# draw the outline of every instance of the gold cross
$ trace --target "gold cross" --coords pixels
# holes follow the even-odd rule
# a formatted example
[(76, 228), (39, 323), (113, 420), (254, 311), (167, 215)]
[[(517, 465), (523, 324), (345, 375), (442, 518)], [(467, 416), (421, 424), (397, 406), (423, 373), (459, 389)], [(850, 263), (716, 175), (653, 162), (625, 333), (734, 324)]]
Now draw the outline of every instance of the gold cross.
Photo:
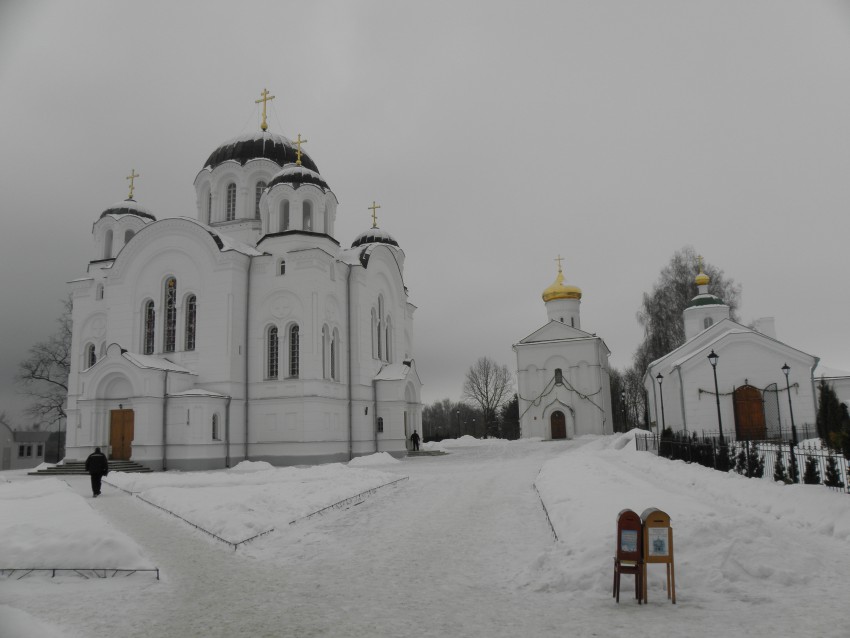
[(558, 264), (558, 268), (560, 274), (562, 272), (562, 268), (561, 263), (563, 260), (563, 259), (560, 255), (555, 260)]
[(134, 179), (141, 176), (138, 174), (136, 174), (134, 169), (131, 169), (131, 174), (124, 179), (130, 180), (129, 194), (128, 199), (133, 200), (134, 184)]
[(301, 144), (308, 142), (306, 139), (302, 140), (299, 132), (298, 139), (294, 142), (297, 146), (297, 158), (296, 165), (302, 165), (301, 158), (302, 153), (301, 148)]
[(373, 203), (371, 207), (366, 207), (371, 210), (372, 210), (372, 218), (373, 224), (372, 228), (377, 228), (377, 227), (376, 209), (381, 208), (381, 206), (376, 204), (374, 200), (373, 199)]
[(275, 99), (275, 96), (270, 96), (268, 91), (264, 88), (261, 94), (261, 99), (255, 100), (255, 104), (263, 103), (263, 108), (261, 128), (264, 132), (268, 129), (267, 122), (266, 107), (268, 101)]
[(703, 271), (703, 259), (701, 255), (698, 256), (698, 260), (699, 270), (701, 274)]

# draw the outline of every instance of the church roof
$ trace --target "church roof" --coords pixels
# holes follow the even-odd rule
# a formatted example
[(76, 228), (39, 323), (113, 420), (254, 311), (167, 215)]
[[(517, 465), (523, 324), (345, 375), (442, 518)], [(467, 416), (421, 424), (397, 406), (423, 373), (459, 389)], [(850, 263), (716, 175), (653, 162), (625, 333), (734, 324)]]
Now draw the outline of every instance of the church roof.
[(352, 243), (351, 248), (355, 248), (361, 246), (369, 244), (378, 243), (388, 244), (394, 246), (399, 247), (398, 242), (388, 233), (378, 228), (371, 228), (359, 234)]
[(195, 374), (192, 370), (171, 362), (164, 358), (152, 355), (144, 355), (123, 350), (121, 354), (128, 361), (140, 368), (161, 370), (180, 373)]
[[(295, 190), (304, 184), (313, 184), (325, 191), (329, 191), (330, 187), (319, 173), (302, 165), (300, 166), (293, 163), (287, 165), (279, 172), (274, 176), (268, 185), (268, 189), (280, 183), (290, 184)], [(302, 163), (304, 157), (302, 152)]]
[[(226, 141), (213, 151), (206, 161), (203, 167), (213, 169), (226, 161), (236, 161), (243, 166), (249, 161), (255, 159), (268, 159), (282, 166), (289, 164), (295, 164), (297, 157), (297, 151), (294, 143), (286, 137), (266, 131), (243, 134)], [(311, 158), (302, 149), (301, 156), (301, 163), (310, 170), (319, 173), (318, 168)]]
[(715, 305), (727, 305), (719, 298), (710, 294), (701, 294), (694, 297), (688, 305), (688, 307), (693, 307)]
[(120, 215), (133, 215), (151, 220), (156, 222), (156, 217), (147, 209), (141, 206), (134, 199), (127, 199), (111, 206), (101, 213), (100, 218), (111, 215), (115, 216)]

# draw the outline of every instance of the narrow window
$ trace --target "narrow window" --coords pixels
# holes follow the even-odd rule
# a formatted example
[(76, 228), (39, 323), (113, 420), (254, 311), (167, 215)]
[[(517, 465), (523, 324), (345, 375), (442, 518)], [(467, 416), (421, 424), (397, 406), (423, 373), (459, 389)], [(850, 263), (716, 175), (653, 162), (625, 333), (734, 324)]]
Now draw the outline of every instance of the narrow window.
[(290, 327), (289, 332), (289, 377), (296, 378), (299, 376), (299, 338), (300, 334), (299, 330), (299, 326), (294, 324)]
[(559, 368), (555, 370), (555, 384), (558, 385), (562, 385), (564, 384), (563, 380), (563, 376), (562, 369)]
[(385, 332), (386, 336), (386, 361), (392, 364), (392, 330), (391, 321), (388, 316), (386, 323), (386, 328)]
[(96, 294), (96, 299), (98, 300), (102, 300), (104, 296), (104, 288), (103, 284), (99, 284), (97, 285)]
[(255, 216), (258, 220), (260, 217), (260, 200), (263, 192), (267, 186), (266, 181), (260, 181), (256, 183), (255, 194)]
[(326, 324), (322, 329), (322, 375), (324, 379), (330, 378), (329, 369), (329, 354), (330, 340), (328, 327)]
[(165, 287), (164, 311), (165, 315), (164, 337), (163, 352), (174, 352), (176, 348), (177, 307), (176, 304), (176, 280), (173, 276), (166, 280)]
[(303, 230), (308, 231), (313, 231), (313, 224), (312, 203), (308, 200), (303, 201)]
[(713, 325), (713, 319), (710, 317), (706, 317), (704, 320), (704, 329), (706, 329)]
[(42, 444), (38, 444), (36, 450), (36, 454), (38, 457), (42, 457), (43, 455), (43, 446)]
[(213, 414), (211, 423), (212, 427), (212, 440), (220, 440), (219, 427), (218, 414)]
[(377, 422), (377, 431), (381, 434), (384, 430), (383, 418), (382, 417), (378, 417)]
[(135, 233), (132, 229), (129, 229), (125, 231), (124, 240), (125, 245), (134, 237)]
[(383, 360), (383, 351), (382, 342), (383, 326), (381, 321), (379, 317), (377, 328), (377, 357), (379, 360)]
[(144, 307), (144, 322), (143, 345), (143, 354), (153, 354), (154, 348), (155, 322), (155, 309), (153, 300), (148, 300)]
[(278, 329), (276, 326), (270, 326), (267, 332), (267, 379), (278, 379), (278, 374), (279, 346)]
[(281, 202), (280, 209), (281, 224), (280, 231), (284, 231), (289, 230), (290, 224), (290, 204), (289, 200), (285, 200)]
[(89, 368), (96, 364), (97, 359), (96, 348), (94, 344), (89, 344), (86, 349), (86, 367)]
[(575, 327), (575, 318), (573, 317), (571, 317), (571, 327)]
[(280, 260), (278, 268), (278, 274), (283, 277), (286, 273), (286, 265), (285, 260)]
[(25, 447), (24, 445), (20, 445), (19, 448), (19, 457), (21, 457), (21, 458), (25, 456)]
[(330, 219), (328, 207), (326, 202), (324, 209), (323, 216), (323, 233), (330, 235)]
[(212, 192), (210, 191), (207, 198), (206, 220), (207, 224), (211, 222), (212, 206)]
[(225, 221), (231, 221), (235, 219), (236, 213), (236, 183), (231, 183), (227, 186), (226, 197), (226, 210)]
[(197, 316), (196, 307), (196, 295), (189, 295), (186, 300), (185, 321), (185, 350), (190, 351), (195, 350), (196, 344), (196, 320)]
[(26, 456), (28, 457), (32, 457), (32, 445), (27, 445), (26, 448)]
[(338, 362), (339, 334), (335, 328), (331, 341), (330, 354), (331, 378), (336, 381), (339, 381)]
[(371, 326), (372, 354), (372, 358), (378, 358), (377, 339), (377, 319), (376, 310), (373, 308), (371, 312)]
[(112, 252), (113, 230), (107, 230), (105, 235), (104, 246), (104, 259), (108, 259), (112, 257)]

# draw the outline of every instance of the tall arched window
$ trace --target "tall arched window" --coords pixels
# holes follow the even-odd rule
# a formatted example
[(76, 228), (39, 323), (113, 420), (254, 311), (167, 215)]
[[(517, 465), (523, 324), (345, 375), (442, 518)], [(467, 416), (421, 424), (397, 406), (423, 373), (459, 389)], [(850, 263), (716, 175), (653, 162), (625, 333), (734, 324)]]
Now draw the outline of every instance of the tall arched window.
[(211, 423), (212, 429), (212, 440), (220, 440), (219, 423), (218, 414), (213, 414)]
[(324, 379), (331, 378), (330, 367), (330, 336), (328, 326), (324, 325), (322, 329), (322, 375)]
[(323, 229), (322, 229), (325, 234), (331, 234), (330, 229), (330, 217), (327, 202), (324, 207), (323, 216)]
[(308, 231), (313, 231), (313, 216), (312, 203), (308, 200), (303, 201), (303, 230)]
[(96, 290), (96, 299), (98, 300), (102, 300), (104, 296), (104, 288), (103, 284), (98, 284)]
[(176, 300), (177, 289), (176, 288), (176, 278), (170, 277), (165, 281), (164, 292), (164, 314), (165, 318), (164, 329), (164, 333), (163, 352), (174, 352), (176, 348), (177, 307)]
[(704, 322), (704, 329), (706, 329), (713, 325), (713, 319), (710, 317), (705, 317)]
[(105, 235), (104, 244), (104, 253), (103, 258), (108, 259), (112, 257), (112, 248), (113, 236), (113, 232), (111, 229), (106, 231)]
[(227, 185), (226, 198), (225, 221), (231, 221), (235, 219), (236, 213), (236, 183), (231, 183)]
[(144, 306), (143, 333), (143, 354), (153, 354), (154, 350), (155, 326), (155, 308), (153, 300), (148, 300)]
[(298, 324), (293, 324), (289, 329), (289, 372), (288, 376), (292, 378), (297, 378), (299, 375), (299, 342), (300, 332)]
[(132, 239), (135, 234), (135, 230), (129, 229), (125, 231), (124, 238), (124, 243), (126, 244)]
[(206, 219), (206, 223), (210, 223), (212, 219), (211, 214), (212, 216), (212, 192), (210, 191), (207, 198)]
[(284, 231), (289, 230), (290, 224), (290, 204), (289, 200), (283, 200), (280, 205), (280, 226), (279, 230)]
[(332, 338), (331, 340), (330, 355), (331, 378), (336, 381), (339, 381), (340, 377), (338, 368), (339, 364), (339, 333), (337, 329), (334, 329)]
[(285, 260), (281, 259), (278, 265), (278, 273), (281, 277), (282, 276), (286, 274), (286, 264)]
[(255, 216), (258, 220), (260, 217), (260, 200), (263, 192), (267, 186), (266, 181), (258, 181), (255, 188)]
[(279, 353), (279, 345), (278, 328), (275, 326), (270, 326), (267, 331), (266, 357), (267, 361), (266, 370), (266, 377), (269, 379), (278, 379)]
[(372, 357), (373, 359), (378, 357), (377, 342), (377, 317), (376, 310), (373, 308), (371, 312), (371, 330), (372, 352)]
[(86, 368), (93, 366), (97, 362), (96, 346), (92, 343), (86, 347)]
[(196, 295), (190, 295), (186, 298), (185, 307), (185, 350), (190, 351), (195, 350), (196, 342), (196, 322), (197, 318)]
[(392, 328), (390, 316), (386, 318), (386, 327), (385, 331), (386, 339), (386, 361), (392, 364)]
[(379, 295), (378, 299), (377, 338), (377, 358), (382, 361), (384, 357), (383, 355), (384, 351), (383, 347), (384, 325), (383, 316), (384, 318), (384, 306), (383, 297)]

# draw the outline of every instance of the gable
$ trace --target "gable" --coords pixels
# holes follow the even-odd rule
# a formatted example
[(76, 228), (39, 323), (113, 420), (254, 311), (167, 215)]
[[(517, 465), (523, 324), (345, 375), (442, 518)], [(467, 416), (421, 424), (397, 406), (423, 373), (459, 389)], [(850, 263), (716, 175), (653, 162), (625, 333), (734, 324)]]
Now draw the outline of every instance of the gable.
[(592, 338), (594, 335), (567, 325), (553, 320), (548, 323), (520, 341), (518, 345), (523, 344), (543, 342), (558, 340)]

